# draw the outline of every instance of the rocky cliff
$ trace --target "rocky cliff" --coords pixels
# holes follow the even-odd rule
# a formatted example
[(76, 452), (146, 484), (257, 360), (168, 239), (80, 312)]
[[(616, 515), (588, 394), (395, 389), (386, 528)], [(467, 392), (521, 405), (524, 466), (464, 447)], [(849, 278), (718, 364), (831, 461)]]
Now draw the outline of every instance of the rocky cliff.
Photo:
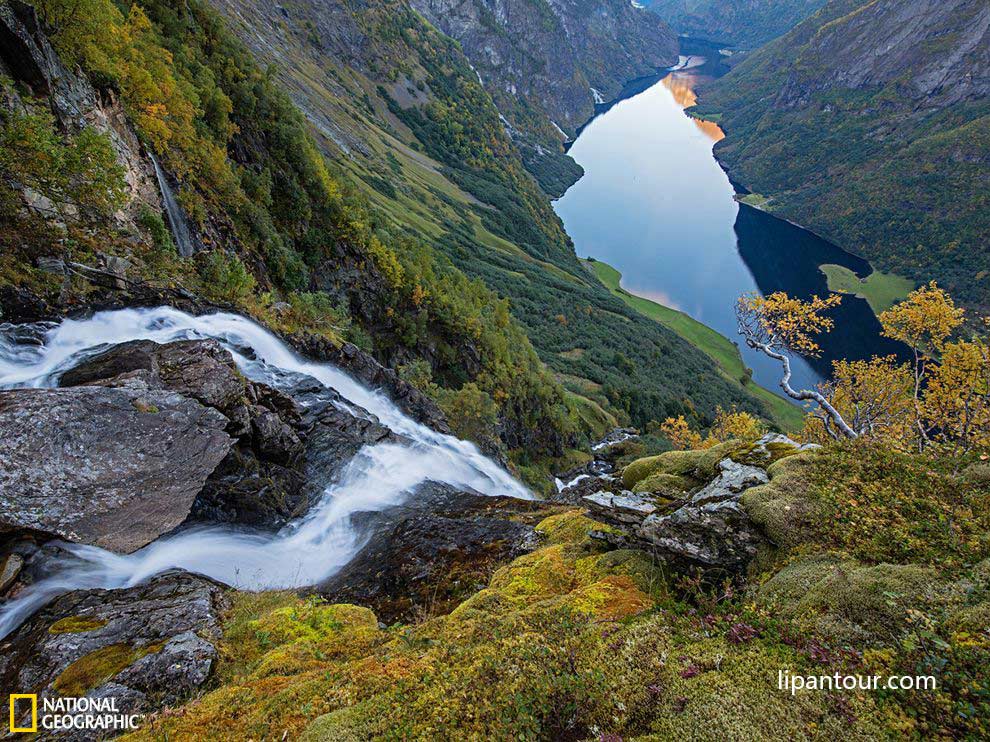
[(678, 32), (693, 37), (715, 41), (747, 49), (753, 49), (787, 32), (800, 22), (814, 13), (824, 4), (824, 0), (653, 0), (644, 4)]
[(990, 201), (988, 195), (990, 88), (990, 6), (983, 0), (914, 0), (910, 2), (834, 0), (787, 35), (759, 50), (702, 94), (701, 115), (719, 114), (729, 137), (716, 147), (716, 153), (738, 183), (769, 198), (769, 210), (808, 226), (880, 267), (922, 281), (935, 278), (959, 298), (986, 307), (990, 293)]
[(459, 42), (505, 119), (508, 130), (522, 150), (527, 166), (550, 195), (560, 195), (581, 172), (567, 167), (562, 162), (561, 141), (574, 136), (577, 129), (594, 114), (594, 105), (616, 97), (625, 82), (677, 62), (677, 41), (670, 29), (640, 8), (623, 0), (411, 0), (411, 5), (439, 29)]

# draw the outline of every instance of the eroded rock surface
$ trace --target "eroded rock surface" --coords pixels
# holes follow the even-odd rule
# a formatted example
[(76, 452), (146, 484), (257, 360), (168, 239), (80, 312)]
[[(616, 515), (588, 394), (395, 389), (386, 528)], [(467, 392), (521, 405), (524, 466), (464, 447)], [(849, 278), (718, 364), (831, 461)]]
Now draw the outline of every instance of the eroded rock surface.
[[(221, 635), (220, 615), (227, 605), (220, 585), (204, 577), (183, 572), (170, 572), (155, 577), (143, 585), (117, 590), (82, 590), (64, 594), (24, 623), (18, 630), (0, 642), (0, 683), (2, 687), (39, 693), (39, 699), (56, 696), (115, 697), (120, 713), (145, 713), (183, 700), (206, 682), (218, 657), (217, 643)], [(79, 739), (93, 739), (96, 732), (88, 731)]]
[(26, 389), (0, 392), (0, 530), (31, 530), (124, 553), (133, 551), (181, 524), (207, 478), (230, 448), (231, 439), (224, 431), (229, 421), (221, 413), (175, 393), (151, 388), (136, 379), (131, 388)]

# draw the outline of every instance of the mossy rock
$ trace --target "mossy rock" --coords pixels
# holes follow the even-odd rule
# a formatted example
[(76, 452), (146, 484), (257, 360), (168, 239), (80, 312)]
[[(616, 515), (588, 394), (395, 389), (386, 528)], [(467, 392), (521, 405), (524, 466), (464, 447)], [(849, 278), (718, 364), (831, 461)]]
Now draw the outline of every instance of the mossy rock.
[(352, 651), (374, 640), (379, 629), (376, 615), (369, 609), (349, 604), (326, 604), (314, 598), (306, 601), (273, 610), (251, 623), (251, 629), (269, 646), (293, 644), (317, 644), (323, 654), (334, 651)]
[(885, 564), (867, 566), (841, 555), (820, 554), (796, 559), (755, 590), (756, 602), (781, 618), (793, 620), (816, 636), (824, 637), (837, 644), (861, 647), (883, 646), (898, 642), (911, 628), (910, 611), (925, 613), (951, 605), (962, 598), (956, 584), (941, 580), (936, 570), (922, 566)]
[(775, 441), (759, 445), (755, 442), (742, 445), (732, 452), (731, 458), (738, 463), (764, 468), (768, 468), (777, 462), (801, 452), (798, 446)]
[(668, 584), (661, 565), (646, 552), (630, 549), (619, 549), (579, 559), (576, 563), (577, 580), (584, 585), (614, 575), (621, 575), (630, 577), (641, 591), (656, 598), (668, 596)]
[(612, 575), (574, 590), (567, 595), (561, 604), (573, 611), (600, 620), (618, 620), (637, 615), (653, 607), (654, 603), (650, 596), (638, 587), (635, 580), (627, 575)]
[(622, 480), (624, 488), (632, 490), (641, 481), (658, 474), (666, 474), (684, 478), (692, 483), (694, 487), (704, 485), (715, 476), (717, 464), (744, 444), (737, 441), (728, 441), (708, 449), (681, 451), (671, 451), (655, 456), (636, 460), (625, 467), (622, 472)]
[(572, 510), (547, 517), (535, 526), (535, 531), (541, 535), (550, 544), (579, 544), (587, 540), (591, 531), (619, 532), (617, 530), (586, 517), (583, 510)]
[(653, 493), (670, 500), (679, 499), (698, 487), (697, 480), (687, 476), (662, 472), (657, 472), (634, 484), (633, 491), (637, 493)]
[(59, 620), (51, 625), (48, 629), (48, 633), (53, 634), (80, 633), (92, 631), (104, 627), (108, 622), (105, 620), (82, 616), (71, 616)]
[(377, 730), (374, 723), (375, 715), (371, 702), (366, 702), (338, 709), (315, 719), (304, 731), (300, 738), (300, 742), (363, 742), (374, 737)]
[(739, 500), (755, 524), (760, 527), (773, 544), (788, 549), (815, 539), (816, 521), (820, 507), (813, 494), (809, 479), (812, 462), (812, 454), (803, 452), (777, 460), (767, 470), (770, 481), (766, 484), (751, 488), (742, 494)]
[(575, 586), (575, 572), (573, 560), (566, 558), (564, 545), (553, 545), (522, 556), (494, 573), (489, 584), (489, 589), (512, 601), (544, 598), (569, 592)]
[(83, 696), (89, 691), (100, 686), (146, 655), (160, 651), (162, 644), (155, 644), (142, 647), (133, 647), (127, 644), (114, 644), (93, 651), (77, 659), (63, 670), (53, 683), (54, 691), (63, 696)]

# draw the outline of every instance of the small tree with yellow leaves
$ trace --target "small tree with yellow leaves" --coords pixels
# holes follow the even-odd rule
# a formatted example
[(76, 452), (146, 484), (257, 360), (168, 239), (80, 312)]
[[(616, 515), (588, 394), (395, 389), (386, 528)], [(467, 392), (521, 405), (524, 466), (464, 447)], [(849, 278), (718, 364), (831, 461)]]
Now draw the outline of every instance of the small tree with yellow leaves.
[(976, 338), (970, 341), (961, 341), (943, 344), (940, 363), (932, 368), (921, 402), (922, 430), (926, 430), (926, 438), (947, 449), (955, 456), (975, 449), (990, 450), (990, 347), (985, 339)]
[(670, 417), (666, 418), (660, 426), (660, 434), (671, 442), (675, 450), (684, 450), (701, 448), (703, 442), (700, 434), (692, 430), (682, 414), (676, 418)]
[(836, 294), (823, 299), (816, 295), (807, 301), (791, 297), (783, 292), (776, 292), (765, 297), (757, 293), (745, 294), (738, 299), (736, 310), (739, 330), (748, 346), (781, 363), (783, 374), (779, 386), (790, 397), (798, 401), (812, 401), (817, 404), (827, 422), (825, 429), (830, 438), (858, 438), (859, 434), (828, 399), (818, 390), (794, 390), (790, 383), (792, 372), (790, 359), (791, 353), (814, 358), (821, 353), (815, 338), (821, 333), (830, 331), (834, 324), (832, 319), (825, 316), (824, 312), (840, 304), (842, 298)]
[(715, 420), (704, 443), (705, 447), (710, 447), (732, 439), (744, 441), (755, 441), (766, 433), (766, 427), (756, 416), (744, 411), (738, 411), (734, 406), (729, 412), (718, 406)]
[[(900, 448), (909, 448), (913, 442), (916, 419), (912, 395), (913, 382), (911, 370), (906, 364), (898, 362), (894, 356), (857, 361), (842, 360), (834, 362), (832, 379), (820, 385), (819, 390), (860, 436), (882, 437)], [(801, 436), (804, 441), (824, 443), (835, 438), (830, 429), (831, 419), (821, 408), (807, 414)]]
[(919, 445), (923, 446), (929, 439), (922, 412), (922, 396), (929, 370), (944, 350), (946, 341), (963, 322), (964, 310), (957, 308), (949, 295), (933, 282), (914, 291), (904, 300), (879, 315), (884, 336), (900, 341), (912, 349), (914, 357), (914, 373), (913, 394), (916, 424), (919, 437)]

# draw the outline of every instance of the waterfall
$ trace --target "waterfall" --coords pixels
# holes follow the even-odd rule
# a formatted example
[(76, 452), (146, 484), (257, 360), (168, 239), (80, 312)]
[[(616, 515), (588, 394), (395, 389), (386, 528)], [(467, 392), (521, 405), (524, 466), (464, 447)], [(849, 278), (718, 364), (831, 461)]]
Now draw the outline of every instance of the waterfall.
[[(57, 573), (27, 587), (18, 597), (0, 606), (0, 639), (53, 597), (73, 589), (129, 587), (165, 570), (179, 567), (248, 590), (304, 587), (322, 581), (344, 566), (364, 544), (350, 522), (352, 513), (378, 511), (402, 503), (419, 484), (429, 480), (490, 494), (532, 499), (529, 491), (469, 443), (435, 431), (409, 418), (385, 395), (365, 387), (333, 365), (304, 360), (277, 337), (243, 316), (221, 313), (196, 317), (168, 307), (100, 312), (85, 320), (72, 320), (30, 328), (0, 325), (0, 388), (53, 387), (63, 372), (114, 344), (142, 338), (164, 343), (179, 339), (216, 338), (230, 351), (242, 372), (250, 378), (271, 383), (283, 371), (306, 374), (377, 416), (382, 423), (412, 441), (408, 444), (382, 443), (364, 447), (306, 515), (274, 534), (255, 533), (223, 525), (196, 527), (162, 538), (127, 556), (90, 546), (63, 544), (72, 557)], [(22, 342), (32, 329), (44, 341), (40, 344)]]
[(191, 257), (196, 251), (195, 242), (187, 223), (186, 219), (178, 204), (173, 192), (155, 155), (149, 152), (153, 165), (170, 229), (179, 255), (183, 257)]

